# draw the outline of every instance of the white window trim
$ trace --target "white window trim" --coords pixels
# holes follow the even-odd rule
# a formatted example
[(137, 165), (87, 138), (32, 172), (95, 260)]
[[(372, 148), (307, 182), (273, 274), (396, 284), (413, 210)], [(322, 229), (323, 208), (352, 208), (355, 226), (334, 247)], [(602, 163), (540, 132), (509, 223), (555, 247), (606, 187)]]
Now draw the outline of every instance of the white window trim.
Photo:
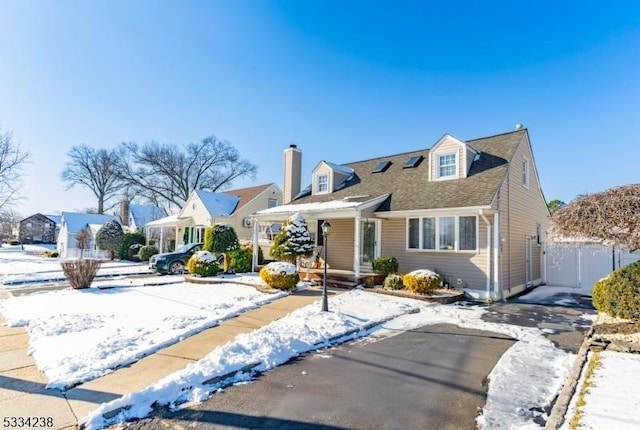
[(523, 156), (522, 165), (522, 170), (523, 168), (522, 176), (522, 183), (524, 188), (529, 189), (530, 185), (530, 162), (528, 158), (524, 157)]
[[(316, 174), (315, 189), (315, 194), (325, 194), (329, 193), (330, 187), (330, 175), (327, 173)], [(320, 178), (322, 178), (323, 177), (327, 178), (326, 179), (326, 190), (320, 190)]]
[[(406, 224), (405, 229), (406, 233), (405, 242), (405, 251), (410, 252), (450, 253), (457, 253), (476, 254), (480, 252), (479, 241), (479, 227), (478, 216), (474, 214), (463, 215), (432, 215), (409, 217), (406, 218)], [(472, 250), (460, 250), (459, 227), (459, 217), (469, 217), (471, 216), (475, 217), (475, 234), (476, 232), (475, 243), (476, 247)], [(447, 218), (451, 217), (455, 218), (454, 227), (455, 240), (454, 241), (454, 249), (450, 250), (438, 249), (439, 245), (440, 227), (440, 218)], [(435, 233), (435, 249), (423, 249), (423, 218), (436, 218)], [(409, 219), (418, 219), (418, 248), (409, 248)]]
[[(435, 165), (436, 173), (436, 180), (442, 180), (457, 179), (459, 175), (459, 153), (456, 151), (453, 152), (451, 152), (436, 154), (435, 159), (436, 157), (436, 167)], [(454, 157), (454, 173), (451, 175), (442, 176), (441, 173), (440, 159), (447, 156), (451, 156), (452, 154)]]

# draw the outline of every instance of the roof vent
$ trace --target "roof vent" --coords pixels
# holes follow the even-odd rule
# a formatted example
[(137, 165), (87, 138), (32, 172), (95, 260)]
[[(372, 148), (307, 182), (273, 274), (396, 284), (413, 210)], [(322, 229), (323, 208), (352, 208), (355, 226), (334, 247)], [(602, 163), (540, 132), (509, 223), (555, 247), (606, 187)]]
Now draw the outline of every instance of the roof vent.
[(515, 125), (515, 130), (519, 130), (523, 129), (523, 125), (518, 123), (518, 124)]

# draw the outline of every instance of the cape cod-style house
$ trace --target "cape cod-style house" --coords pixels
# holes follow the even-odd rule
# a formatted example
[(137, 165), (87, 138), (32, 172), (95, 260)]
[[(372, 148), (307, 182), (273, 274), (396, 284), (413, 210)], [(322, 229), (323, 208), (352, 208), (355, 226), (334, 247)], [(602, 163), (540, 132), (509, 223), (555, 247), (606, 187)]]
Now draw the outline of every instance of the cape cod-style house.
[(449, 286), (464, 290), (471, 297), (481, 300), (496, 300), (516, 294), (528, 287), (542, 282), (542, 248), (543, 234), (547, 229), (549, 214), (542, 191), (527, 130), (518, 125), (515, 131), (497, 135), (464, 141), (446, 133), (430, 148), (344, 164), (320, 160), (312, 171), (310, 186), (301, 191), (300, 182), (302, 152), (294, 145), (284, 150), (284, 205), (259, 211), (253, 215), (258, 222), (265, 223), (284, 220), (297, 211), (303, 215), (316, 238), (318, 246), (324, 245), (320, 226), (325, 219), (331, 224), (327, 261), (330, 268), (352, 272), (356, 277), (371, 271), (371, 261), (378, 256), (392, 256), (398, 259), (401, 274), (418, 269), (429, 269), (441, 274)]

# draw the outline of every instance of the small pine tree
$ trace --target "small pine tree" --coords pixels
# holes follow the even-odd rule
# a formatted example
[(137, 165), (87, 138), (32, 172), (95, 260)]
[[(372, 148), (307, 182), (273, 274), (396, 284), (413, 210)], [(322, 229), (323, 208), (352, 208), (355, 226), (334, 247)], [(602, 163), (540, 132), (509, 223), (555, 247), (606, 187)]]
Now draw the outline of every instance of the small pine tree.
[(285, 222), (283, 227), (278, 233), (274, 239), (273, 246), (271, 250), (271, 255), (277, 259), (294, 263), (298, 256), (310, 256), (313, 251), (314, 241), (310, 233), (306, 222), (300, 213), (295, 213)]
[(124, 236), (124, 233), (120, 224), (116, 220), (111, 220), (103, 225), (96, 234), (96, 243), (99, 249), (105, 250), (109, 251), (111, 260), (114, 260), (116, 253), (122, 244)]

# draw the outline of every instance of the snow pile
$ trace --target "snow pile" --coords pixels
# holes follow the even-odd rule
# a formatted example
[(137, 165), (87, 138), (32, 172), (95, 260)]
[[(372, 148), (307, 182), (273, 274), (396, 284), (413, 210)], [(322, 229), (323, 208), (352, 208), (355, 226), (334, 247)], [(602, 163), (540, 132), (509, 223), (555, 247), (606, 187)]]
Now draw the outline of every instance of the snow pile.
[(210, 263), (211, 262), (217, 262), (215, 255), (208, 251), (197, 251), (193, 256), (194, 260), (198, 262)]
[(271, 274), (277, 275), (279, 274), (292, 275), (297, 273), (297, 269), (295, 265), (291, 263), (283, 262), (272, 262), (263, 267), (262, 270)]
[(30, 353), (50, 381), (48, 387), (62, 389), (104, 375), (113, 369), (133, 362), (148, 354), (217, 324), (221, 321), (275, 299), (284, 294), (263, 294), (250, 287), (233, 284), (196, 285), (184, 282), (178, 285), (120, 288), (104, 290), (94, 289), (57, 291), (10, 298), (0, 301), (0, 309), (10, 326), (27, 326), (30, 338)]

